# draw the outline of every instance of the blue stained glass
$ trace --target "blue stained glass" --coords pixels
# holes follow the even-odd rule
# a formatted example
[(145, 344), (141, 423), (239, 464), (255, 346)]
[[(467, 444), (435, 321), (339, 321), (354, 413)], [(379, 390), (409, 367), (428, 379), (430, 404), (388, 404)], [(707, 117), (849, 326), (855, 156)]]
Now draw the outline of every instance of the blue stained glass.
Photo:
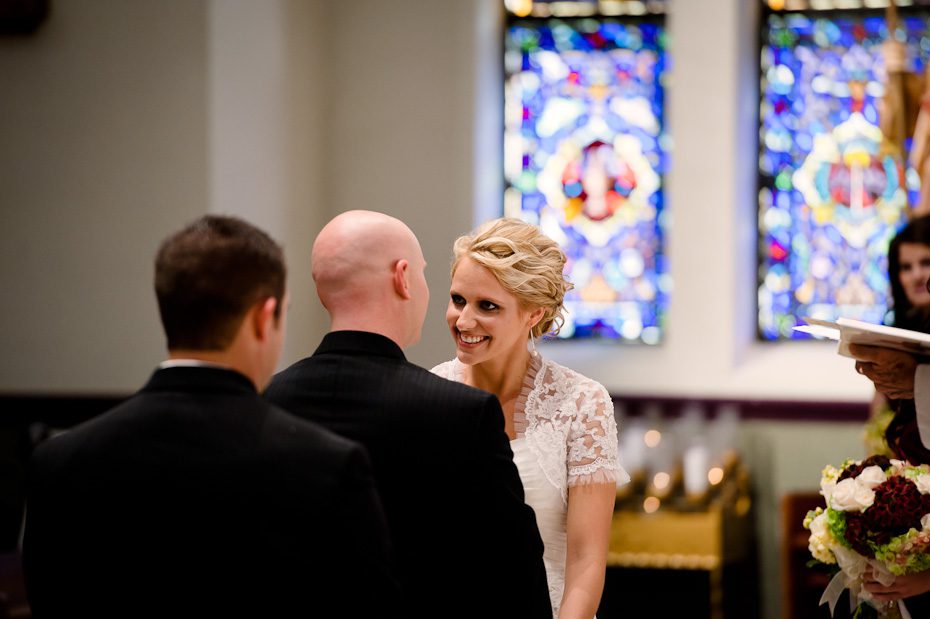
[(665, 30), (660, 20), (597, 19), (574, 20), (514, 21), (507, 30), (505, 55), (521, 54), (520, 70), (505, 71), (505, 167), (506, 191), (519, 190), (519, 199), (506, 200), (505, 214), (539, 224), (544, 232), (559, 242), (568, 256), (566, 275), (576, 288), (566, 296), (567, 317), (559, 337), (575, 339), (606, 339), (657, 344), (661, 338), (670, 287), (663, 251), (664, 219), (663, 177), (667, 160), (663, 105), (666, 62)]
[[(760, 59), (759, 255), (758, 322), (760, 337), (771, 340), (804, 337), (790, 330), (807, 316), (832, 320), (840, 316), (881, 323), (890, 300), (886, 256), (889, 240), (906, 219), (908, 204), (916, 199), (916, 189), (901, 157), (883, 146), (878, 111), (886, 77), (880, 46), (888, 36), (884, 18), (854, 13), (771, 13), (766, 20)], [(922, 74), (926, 60), (928, 14), (909, 14), (902, 19), (911, 70)]]

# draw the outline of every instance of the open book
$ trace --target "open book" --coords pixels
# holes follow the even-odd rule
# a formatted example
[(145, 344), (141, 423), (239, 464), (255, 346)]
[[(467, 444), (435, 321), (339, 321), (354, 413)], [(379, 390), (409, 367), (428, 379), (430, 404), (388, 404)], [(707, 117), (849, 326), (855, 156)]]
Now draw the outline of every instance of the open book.
[(930, 356), (930, 334), (887, 326), (873, 324), (846, 318), (840, 318), (835, 322), (826, 321), (804, 317), (808, 325), (796, 326), (794, 330), (810, 334), (816, 337), (830, 339), (839, 342), (838, 353), (847, 357), (854, 358), (849, 352), (849, 344), (858, 344), (896, 349), (924, 356)]

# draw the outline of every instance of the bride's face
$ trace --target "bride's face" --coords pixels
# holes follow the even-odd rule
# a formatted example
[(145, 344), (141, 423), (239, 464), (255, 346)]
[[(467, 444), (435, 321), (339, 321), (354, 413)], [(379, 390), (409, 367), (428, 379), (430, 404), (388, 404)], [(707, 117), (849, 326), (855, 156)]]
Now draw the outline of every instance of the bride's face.
[(521, 349), (525, 351), (530, 325), (534, 316), (521, 308), (518, 298), (501, 285), (491, 271), (468, 258), (463, 258), (459, 263), (453, 276), (446, 318), (457, 349), (457, 357), (463, 364), (474, 365), (502, 355), (511, 355)]

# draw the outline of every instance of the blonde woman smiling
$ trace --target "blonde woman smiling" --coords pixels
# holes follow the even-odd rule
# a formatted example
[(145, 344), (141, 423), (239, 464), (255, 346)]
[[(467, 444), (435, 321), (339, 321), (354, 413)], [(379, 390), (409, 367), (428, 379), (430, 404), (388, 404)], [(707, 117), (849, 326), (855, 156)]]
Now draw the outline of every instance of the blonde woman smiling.
[(515, 219), (499, 219), (486, 223), (471, 235), (460, 237), (455, 243), (447, 321), (456, 349), (456, 358), (432, 369), (438, 375), (494, 393), (502, 404), (506, 427), (529, 505), (534, 509), (545, 547), (544, 557), (554, 617), (565, 619), (590, 619), (596, 612), (604, 585), (610, 525), (617, 485), (628, 482), (630, 476), (618, 465), (617, 432), (611, 399), (603, 385), (538, 355), (533, 344), (536, 337), (556, 332), (562, 321), (562, 302), (571, 285), (562, 276), (566, 257), (556, 243), (533, 226)]

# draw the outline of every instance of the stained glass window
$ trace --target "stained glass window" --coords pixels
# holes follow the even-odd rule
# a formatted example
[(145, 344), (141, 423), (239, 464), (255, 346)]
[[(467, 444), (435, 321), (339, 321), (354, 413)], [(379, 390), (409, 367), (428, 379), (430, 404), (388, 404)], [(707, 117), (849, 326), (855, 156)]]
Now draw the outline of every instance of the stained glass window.
[(665, 32), (661, 16), (649, 15), (643, 18), (514, 19), (507, 25), (505, 53), (505, 214), (535, 223), (561, 244), (568, 257), (566, 275), (576, 288), (566, 297), (567, 317), (559, 337), (659, 343), (661, 337), (670, 284), (663, 248), (663, 179), (667, 158), (663, 107), (667, 58)]
[[(883, 11), (807, 11), (799, 12), (767, 11), (762, 31), (758, 216), (759, 244), (758, 328), (761, 338), (770, 340), (800, 337), (791, 329), (807, 316), (831, 320), (842, 316), (880, 324), (884, 320), (890, 299), (887, 271), (887, 252), (889, 241), (906, 219), (909, 197), (912, 203), (920, 186), (914, 170), (906, 170), (904, 158), (885, 145), (877, 123), (886, 79), (880, 44), (889, 37)], [(928, 12), (901, 14), (898, 33), (905, 38), (911, 71), (922, 72), (930, 42), (927, 38)]]

